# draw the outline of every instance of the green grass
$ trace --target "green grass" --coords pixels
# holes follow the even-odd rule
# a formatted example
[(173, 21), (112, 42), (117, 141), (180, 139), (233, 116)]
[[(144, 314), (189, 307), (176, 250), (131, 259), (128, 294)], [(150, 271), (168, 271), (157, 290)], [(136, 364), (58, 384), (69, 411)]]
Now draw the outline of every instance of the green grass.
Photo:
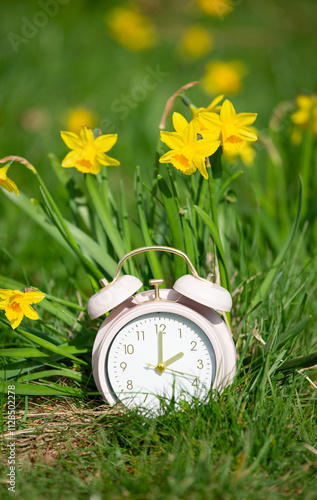
[[(0, 61), (5, 77), (0, 81), (1, 107), (1, 157), (11, 154), (23, 155), (38, 169), (39, 177), (16, 163), (9, 171), (21, 190), (20, 197), (0, 195), (0, 288), (20, 289), (37, 285), (48, 297), (36, 306), (41, 319), (36, 322), (26, 320), (13, 332), (1, 310), (0, 362), (2, 423), (1, 499), (121, 499), (168, 500), (316, 498), (316, 349), (316, 203), (317, 171), (316, 140), (308, 127), (299, 146), (291, 144), (291, 114), (297, 92), (315, 90), (316, 2), (237, 1), (234, 12), (224, 19), (208, 19), (196, 10), (182, 10), (183, 2), (154, 3), (148, 11), (161, 31), (159, 46), (139, 54), (124, 50), (109, 37), (103, 17), (110, 4), (82, 1), (66, 3), (38, 34), (14, 54), (7, 32), (20, 33), (24, 17), (30, 20), (39, 9), (38, 3), (17, 1), (6, 7), (1, 24), (2, 48)], [(238, 353), (238, 373), (233, 385), (204, 405), (197, 401), (177, 412), (171, 401), (163, 415), (152, 419), (133, 411), (113, 410), (99, 398), (91, 373), (91, 348), (101, 320), (90, 321), (84, 308), (101, 275), (111, 279), (121, 255), (135, 247), (154, 244), (169, 244), (186, 252), (203, 278), (213, 270), (234, 296), (230, 321)], [(250, 67), (241, 94), (229, 97), (238, 111), (257, 112), (260, 137), (254, 167), (223, 161), (213, 165), (214, 182), (207, 184), (198, 173), (188, 177), (170, 167), (158, 164), (156, 148), (159, 124), (167, 99), (185, 83), (202, 78), (206, 62), (211, 59), (241, 59)], [(60, 162), (67, 152), (58, 132), (66, 127), (66, 110), (83, 105), (94, 111), (105, 134), (109, 119), (120, 136), (112, 154), (121, 161), (121, 167), (109, 169), (95, 179), (61, 169)], [(146, 286), (150, 278), (164, 276), (168, 287), (184, 272), (183, 262), (152, 253), (128, 263), (123, 271), (140, 276)], [(215, 37), (215, 50), (197, 62), (182, 59), (176, 49), (181, 32), (195, 20), (211, 30)], [(16, 494), (7, 491), (7, 450), (6, 446), (7, 386), (15, 383), (17, 403), (17, 471)], [(122, 120), (112, 104), (141, 84), (147, 70), (159, 66), (167, 76)], [(26, 124), (25, 116), (34, 107), (46, 117), (48, 125), (35, 129)], [(206, 96), (199, 85), (185, 94), (198, 106), (207, 106), (214, 96)], [(178, 98), (174, 108), (189, 118), (190, 112)], [(171, 131), (170, 117), (165, 128)]]
[[(82, 409), (98, 407), (98, 402), (83, 405), (73, 404), (73, 412), (64, 416), (65, 431), (60, 430), (58, 417), (52, 411), (47, 413), (46, 424), (34, 426), (35, 418), (27, 419), (33, 426), (32, 436), (37, 438), (39, 445), (30, 446), (28, 435), (18, 437), (21, 448), (17, 448), (18, 453), (24, 454), (19, 467), (15, 497), (23, 499), (42, 498), (63, 499), (66, 491), (69, 499), (106, 498), (162, 499), (265, 498), (315, 498), (316, 452), (308, 448), (315, 438), (316, 402), (305, 379), (301, 375), (290, 376), (285, 380), (270, 378), (252, 390), (244, 378), (238, 378), (234, 387), (226, 390), (224, 394), (207, 404), (194, 403), (192, 407), (180, 412), (168, 408), (164, 416), (148, 419), (133, 412), (126, 414), (110, 414), (86, 419), (86, 423), (76, 427), (72, 426), (72, 419), (76, 419)], [(33, 453), (33, 459), (31, 463), (23, 450), (23, 445), (29, 445)], [(3, 486), (2, 499), (10, 497)], [(43, 441), (44, 433), (48, 431), (48, 441)]]

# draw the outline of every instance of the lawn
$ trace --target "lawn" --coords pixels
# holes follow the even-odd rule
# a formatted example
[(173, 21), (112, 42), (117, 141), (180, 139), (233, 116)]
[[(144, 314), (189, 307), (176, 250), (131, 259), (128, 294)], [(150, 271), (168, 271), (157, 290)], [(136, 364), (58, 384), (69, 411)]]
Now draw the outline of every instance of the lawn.
[[(317, 6), (313, 0), (288, 2), (179, 0), (120, 2), (47, 0), (26, 3), (19, 0), (5, 7), (2, 12), (0, 102), (1, 158), (12, 157), (0, 164), (0, 289), (2, 448), (0, 498), (43, 499), (214, 499), (295, 498), (312, 499), (316, 498), (316, 305), (317, 167), (316, 26)], [(121, 257), (136, 247), (167, 244), (186, 253), (202, 278), (213, 272), (216, 281), (232, 293), (233, 309), (222, 316), (232, 333), (237, 353), (237, 374), (233, 383), (220, 394), (215, 390), (207, 404), (195, 398), (180, 407), (175, 400), (165, 401), (163, 414), (150, 417), (135, 409), (112, 407), (101, 399), (92, 375), (91, 352), (101, 319), (90, 320), (85, 307), (90, 296), (98, 290), (101, 275), (111, 281)], [(166, 288), (188, 271), (183, 261), (170, 255), (151, 252), (127, 262), (122, 271), (139, 277), (147, 291), (150, 278), (164, 278)], [(108, 161), (96, 172), (87, 171), (88, 149), (75, 168), (64, 168), (75, 138), (85, 124), (95, 131), (88, 142), (102, 145)], [(3, 290), (33, 292), (35, 315), (23, 304), (25, 316), (15, 323), (8, 313)], [(181, 142), (195, 150), (198, 164), (178, 155), (158, 160)], [(242, 121), (233, 126), (226, 142), (226, 119), (232, 106)], [(9, 413), (14, 407), (15, 423), (10, 434)], [(9, 474), (14, 468), (14, 489), (10, 491)], [(165, 104), (174, 95), (170, 110)], [(233, 138), (241, 149), (233, 150)], [(216, 99), (213, 109), (204, 110)]]

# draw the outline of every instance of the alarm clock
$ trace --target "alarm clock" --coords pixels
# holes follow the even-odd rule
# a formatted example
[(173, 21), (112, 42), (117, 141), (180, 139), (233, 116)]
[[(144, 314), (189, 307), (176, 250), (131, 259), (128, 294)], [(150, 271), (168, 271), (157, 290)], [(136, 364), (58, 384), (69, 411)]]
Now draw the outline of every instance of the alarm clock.
[[(226, 324), (214, 310), (230, 311), (232, 304), (231, 295), (227, 290), (211, 281), (212, 275), (208, 275), (207, 279), (200, 277), (187, 255), (183, 252), (174, 248), (163, 246), (150, 246), (136, 249), (124, 255), (119, 262), (113, 279), (109, 284), (104, 277), (100, 281), (102, 288), (89, 299), (87, 309), (91, 318), (95, 319), (111, 311), (101, 325), (93, 345), (92, 358), (93, 374), (96, 385), (103, 398), (111, 405), (122, 404), (128, 407), (136, 407), (159, 411), (164, 401), (173, 399), (179, 405), (183, 401), (189, 402), (195, 398), (207, 402), (213, 390), (220, 392), (228, 385), (232, 383), (236, 370), (236, 350), (231, 334)], [(159, 251), (170, 252), (184, 258), (191, 273), (178, 278), (171, 289), (159, 287), (164, 283), (164, 279), (152, 279), (148, 282), (152, 289), (136, 293), (143, 285), (141, 280), (131, 275), (120, 275), (124, 262), (131, 257), (147, 251)]]

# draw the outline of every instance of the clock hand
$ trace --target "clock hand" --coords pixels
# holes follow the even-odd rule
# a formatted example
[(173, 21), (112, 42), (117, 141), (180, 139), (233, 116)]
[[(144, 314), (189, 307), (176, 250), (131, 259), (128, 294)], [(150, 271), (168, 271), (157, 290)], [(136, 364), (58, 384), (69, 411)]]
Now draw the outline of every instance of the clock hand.
[(176, 361), (184, 356), (184, 354), (183, 352), (179, 352), (179, 353), (165, 361), (163, 363), (165, 366), (166, 367)]
[(158, 333), (158, 363), (163, 363), (163, 333), (164, 332), (160, 331)]
[[(172, 368), (166, 368), (167, 370), (172, 372), (175, 373), (186, 376), (190, 376), (196, 378), (200, 378), (195, 375), (184, 372), (183, 372), (171, 369)], [(146, 363), (146, 366), (155, 368), (158, 366), (150, 363)]]

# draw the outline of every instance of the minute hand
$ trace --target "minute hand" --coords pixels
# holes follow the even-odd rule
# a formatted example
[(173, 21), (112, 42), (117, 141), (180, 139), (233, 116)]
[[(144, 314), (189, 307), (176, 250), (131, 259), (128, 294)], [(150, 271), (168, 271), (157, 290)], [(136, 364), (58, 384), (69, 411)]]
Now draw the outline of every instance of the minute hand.
[(184, 353), (182, 352), (180, 352), (162, 363), (166, 366), (164, 367), (166, 367), (178, 360), (184, 356)]

